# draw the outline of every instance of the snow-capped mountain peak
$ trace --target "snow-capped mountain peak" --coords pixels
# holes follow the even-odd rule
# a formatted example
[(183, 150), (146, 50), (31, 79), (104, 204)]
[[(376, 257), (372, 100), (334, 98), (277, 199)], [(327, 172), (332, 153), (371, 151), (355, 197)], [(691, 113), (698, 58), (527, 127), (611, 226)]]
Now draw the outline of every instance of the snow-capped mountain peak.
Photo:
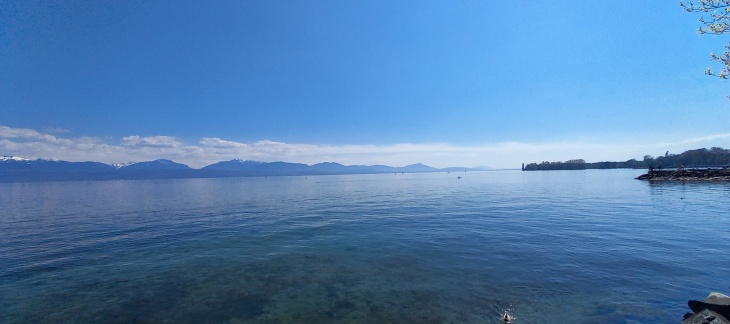
[(31, 161), (33, 160), (25, 158), (13, 156), (2, 156), (1, 158), (0, 156), (0, 161)]
[(136, 163), (138, 162), (129, 162), (125, 163), (118, 163), (112, 164), (112, 166), (118, 169), (131, 165)]
[(2, 156), (1, 158), (0, 156), (0, 161), (9, 161), (22, 162), (41, 161), (58, 162), (59, 160), (54, 158), (44, 159), (38, 158), (32, 159), (14, 156)]

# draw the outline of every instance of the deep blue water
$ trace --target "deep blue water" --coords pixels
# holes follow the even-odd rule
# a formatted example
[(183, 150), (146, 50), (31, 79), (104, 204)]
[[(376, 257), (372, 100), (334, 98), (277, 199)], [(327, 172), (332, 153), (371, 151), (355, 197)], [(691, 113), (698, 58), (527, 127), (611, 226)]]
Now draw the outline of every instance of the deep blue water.
[(730, 183), (650, 183), (633, 179), (641, 170), (594, 170), (533, 172), (507, 171), (410, 174), (40, 183), (0, 183), (0, 322), (237, 322), (498, 323), (505, 309), (518, 318), (514, 323), (676, 323), (687, 310), (687, 299), (703, 299), (711, 290), (727, 293), (730, 285)]

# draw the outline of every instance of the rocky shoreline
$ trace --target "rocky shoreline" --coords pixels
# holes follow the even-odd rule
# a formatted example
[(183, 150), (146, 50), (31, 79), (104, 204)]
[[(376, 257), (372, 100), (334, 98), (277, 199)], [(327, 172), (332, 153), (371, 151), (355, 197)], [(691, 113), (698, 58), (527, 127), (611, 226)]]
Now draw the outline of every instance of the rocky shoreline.
[(721, 293), (713, 292), (703, 301), (695, 300), (689, 300), (688, 305), (692, 311), (684, 315), (684, 319), (681, 324), (730, 324), (730, 302), (730, 297)]
[(639, 176), (635, 179), (641, 180), (656, 181), (730, 181), (730, 169), (726, 168), (718, 169), (707, 168), (709, 169), (688, 169), (666, 170), (655, 170), (651, 169), (645, 174)]

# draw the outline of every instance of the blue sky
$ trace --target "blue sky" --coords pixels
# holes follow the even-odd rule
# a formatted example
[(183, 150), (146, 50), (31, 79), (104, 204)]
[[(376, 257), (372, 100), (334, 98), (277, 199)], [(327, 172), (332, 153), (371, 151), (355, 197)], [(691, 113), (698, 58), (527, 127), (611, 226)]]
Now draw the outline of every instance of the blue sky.
[(702, 74), (711, 64), (708, 53), (722, 50), (729, 38), (696, 34), (699, 15), (686, 13), (672, 1), (554, 1), (532, 4), (498, 1), (120, 1), (71, 1), (47, 2), (10, 0), (0, 5), (0, 156), (49, 157), (75, 161), (93, 160), (111, 163), (168, 158), (197, 167), (232, 158), (310, 163), (332, 161), (347, 164), (387, 164), (396, 166), (420, 162), (435, 166), (464, 166), (519, 167), (519, 163), (582, 158), (590, 161), (621, 160), (711, 146), (730, 147), (730, 89), (727, 82)]

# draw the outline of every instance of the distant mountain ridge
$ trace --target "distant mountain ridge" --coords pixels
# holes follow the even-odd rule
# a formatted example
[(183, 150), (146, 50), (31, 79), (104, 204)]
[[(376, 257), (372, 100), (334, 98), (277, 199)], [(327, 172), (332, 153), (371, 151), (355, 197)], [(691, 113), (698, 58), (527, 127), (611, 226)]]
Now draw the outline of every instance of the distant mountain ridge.
[(248, 160), (233, 159), (235, 160), (217, 162), (200, 169), (207, 170), (249, 170), (254, 166), (262, 164), (263, 162)]
[(325, 162), (309, 165), (300, 163), (280, 162), (265, 162), (237, 159), (218, 162), (199, 169), (194, 169), (186, 165), (169, 160), (161, 159), (150, 161), (109, 165), (99, 162), (71, 162), (58, 160), (36, 159), (28, 159), (9, 156), (0, 157), (0, 182), (72, 181), (77, 180), (110, 180), (133, 179), (167, 179), (233, 177), (275, 176), (324, 175), (353, 174), (405, 173), (473, 171), (481, 171), (481, 169), (455, 167), (439, 169), (419, 163), (401, 167), (393, 167), (382, 165), (355, 165), (347, 166), (333, 162)]
[(118, 169), (123, 170), (188, 170), (193, 169), (188, 166), (184, 164), (177, 163), (173, 161), (164, 159), (157, 159), (159, 160), (141, 162), (133, 163), (122, 166)]

